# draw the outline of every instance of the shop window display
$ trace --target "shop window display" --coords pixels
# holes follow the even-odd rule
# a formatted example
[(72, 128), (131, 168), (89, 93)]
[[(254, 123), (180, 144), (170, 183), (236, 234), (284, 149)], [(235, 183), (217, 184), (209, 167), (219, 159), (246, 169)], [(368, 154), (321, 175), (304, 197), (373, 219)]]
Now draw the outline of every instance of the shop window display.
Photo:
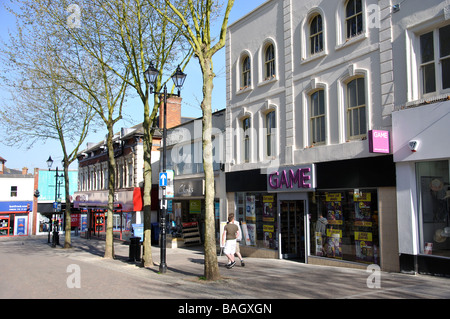
[(319, 191), (311, 194), (310, 217), (311, 226), (310, 237), (310, 255), (317, 256), (355, 262), (373, 264), (379, 264), (379, 244), (378, 221), (377, 191), (368, 189), (354, 189), (348, 190)]
[(450, 257), (450, 194), (449, 171), (449, 161), (445, 160), (444, 161), (422, 162), (416, 164), (417, 184), (418, 192), (419, 228), (421, 248), (421, 253), (424, 254), (445, 257)]
[(278, 250), (277, 221), (277, 198), (276, 194), (262, 193), (236, 193), (236, 220), (240, 223), (243, 235), (240, 245), (252, 246), (253, 247)]

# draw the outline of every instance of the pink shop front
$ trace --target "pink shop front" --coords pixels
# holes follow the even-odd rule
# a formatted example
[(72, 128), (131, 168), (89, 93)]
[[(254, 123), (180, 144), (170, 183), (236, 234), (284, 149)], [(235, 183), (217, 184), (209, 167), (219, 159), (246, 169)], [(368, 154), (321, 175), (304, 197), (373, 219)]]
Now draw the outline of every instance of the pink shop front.
[[(295, 260), (307, 263), (357, 267), (363, 268), (370, 264), (382, 265), (382, 258), (386, 262), (392, 258), (390, 253), (392, 247), (384, 249), (387, 254), (383, 255), (380, 238), (385, 234), (381, 230), (380, 214), (389, 214), (390, 218), (396, 219), (396, 212), (381, 211), (380, 203), (388, 198), (388, 194), (395, 194), (395, 168), (391, 156), (377, 156), (375, 157), (284, 167), (272, 171), (256, 170), (227, 173), (227, 188), (228, 198), (234, 197), (234, 212), (243, 227), (244, 241), (240, 245), (245, 255)], [(374, 171), (373, 167), (377, 167), (378, 171)], [(260, 186), (264, 180), (264, 188)], [(395, 207), (395, 201), (391, 204)]]

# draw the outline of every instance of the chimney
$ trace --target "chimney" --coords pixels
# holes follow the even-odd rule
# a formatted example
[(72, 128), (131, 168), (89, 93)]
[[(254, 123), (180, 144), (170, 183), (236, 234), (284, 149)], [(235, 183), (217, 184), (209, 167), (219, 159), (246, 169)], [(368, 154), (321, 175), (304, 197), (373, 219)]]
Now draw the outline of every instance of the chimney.
[(28, 169), (29, 168), (25, 167), (23, 168), (22, 169), (22, 175), (27, 175), (28, 173)]
[[(177, 96), (178, 95), (169, 95), (167, 99), (167, 127), (168, 129), (176, 126), (181, 124), (181, 104), (182, 98)], [(162, 128), (164, 127), (164, 102), (162, 101), (160, 105), (159, 123), (159, 127)]]
[(0, 158), (0, 174), (4, 174), (5, 169), (5, 165), (6, 159), (5, 159), (1, 157)]

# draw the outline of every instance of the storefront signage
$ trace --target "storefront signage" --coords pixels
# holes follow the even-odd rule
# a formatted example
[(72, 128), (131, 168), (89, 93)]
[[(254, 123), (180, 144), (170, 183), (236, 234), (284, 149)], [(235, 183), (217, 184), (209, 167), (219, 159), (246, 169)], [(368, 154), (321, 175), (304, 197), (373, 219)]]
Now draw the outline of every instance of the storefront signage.
[(314, 164), (306, 165), (307, 166), (295, 167), (281, 168), (277, 171), (268, 174), (267, 188), (269, 192), (275, 192), (309, 191), (313, 190), (315, 187)]
[(192, 214), (200, 214), (201, 212), (201, 200), (190, 200), (189, 203), (189, 213)]
[(175, 197), (183, 197), (198, 196), (202, 196), (204, 195), (203, 188), (203, 180), (201, 179), (192, 179), (190, 180), (174, 180), (174, 187)]
[(371, 130), (368, 132), (369, 138), (369, 151), (372, 153), (390, 153), (390, 144), (389, 131), (377, 130)]
[(31, 211), (33, 202), (29, 201), (24, 201), (26, 202), (0, 202), (0, 211), (3, 212), (22, 212)]

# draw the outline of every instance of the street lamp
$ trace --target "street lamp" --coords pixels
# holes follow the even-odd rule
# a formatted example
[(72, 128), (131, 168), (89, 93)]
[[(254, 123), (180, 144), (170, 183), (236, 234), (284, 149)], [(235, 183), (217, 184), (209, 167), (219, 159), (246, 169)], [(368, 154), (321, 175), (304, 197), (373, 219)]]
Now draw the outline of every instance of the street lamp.
[[(159, 268), (160, 273), (166, 273), (167, 269), (166, 258), (166, 216), (167, 212), (166, 191), (166, 187), (163, 187), (162, 196), (162, 213), (160, 219), (160, 229), (161, 233), (160, 250), (160, 260), (161, 260)], [(166, 148), (167, 130), (166, 126), (167, 104), (167, 88), (164, 84), (163, 93), (164, 110), (163, 139), (163, 168), (162, 170), (165, 174), (166, 170), (166, 154), (167, 150)], [(159, 72), (154, 66), (153, 62), (150, 62), (148, 69), (144, 73), (145, 77), (150, 85), (150, 94), (161, 94), (158, 92), (154, 92), (153, 89)], [(178, 90), (178, 98), (180, 95), (180, 91), (183, 85), (187, 75), (181, 71), (180, 65), (178, 66), (176, 71), (171, 77), (173, 81), (175, 86)]]
[[(51, 229), (52, 227), (53, 232), (52, 243), (52, 247), (56, 247), (56, 244), (59, 244), (59, 236), (57, 224), (55, 228), (54, 222), (52, 217)], [(58, 172), (58, 167), (56, 167), (55, 182), (55, 200), (54, 205), (57, 205), (58, 199), (59, 187), (60, 183), (57, 179), (64, 176), (64, 174), (59, 175)], [(49, 171), (51, 171), (51, 166), (53, 165), (53, 161), (51, 157), (51, 156), (48, 157), (50, 158), (46, 161)], [(48, 241), (50, 244), (50, 228), (49, 231), (49, 236)], [(57, 208), (58, 207), (54, 207), (54, 211), (56, 214)], [(56, 215), (55, 213), (55, 217), (56, 219)]]

